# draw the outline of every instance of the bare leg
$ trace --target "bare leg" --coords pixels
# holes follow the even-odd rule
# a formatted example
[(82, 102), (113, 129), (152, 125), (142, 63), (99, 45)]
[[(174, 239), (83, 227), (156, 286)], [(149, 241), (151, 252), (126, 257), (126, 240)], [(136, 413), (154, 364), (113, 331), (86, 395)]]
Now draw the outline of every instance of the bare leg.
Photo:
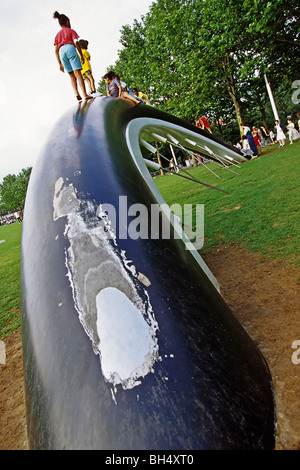
[(81, 98), (79, 94), (78, 88), (77, 85), (77, 80), (75, 75), (73, 71), (69, 73), (70, 78), (71, 80), (71, 84), (77, 98)]
[(142, 102), (136, 99), (131, 95), (127, 92), (122, 92), (122, 97), (123, 97), (130, 100), (131, 101), (132, 101), (137, 104), (139, 104)]
[(90, 93), (92, 93), (93, 89), (91, 83), (89, 79), (89, 76), (85, 76), (87, 77), (84, 79), (85, 85), (87, 82), (89, 89)]
[(84, 99), (88, 99), (91, 98), (88, 94), (87, 96), (85, 85), (81, 72), (81, 70), (76, 70), (74, 71), (75, 79), (77, 79), (79, 85), (81, 90), (82, 90), (83, 96)]
[(91, 74), (87, 76), (86, 79), (88, 82), (89, 88), (91, 93), (96, 91), (95, 86), (95, 84), (94, 79), (92, 74)]

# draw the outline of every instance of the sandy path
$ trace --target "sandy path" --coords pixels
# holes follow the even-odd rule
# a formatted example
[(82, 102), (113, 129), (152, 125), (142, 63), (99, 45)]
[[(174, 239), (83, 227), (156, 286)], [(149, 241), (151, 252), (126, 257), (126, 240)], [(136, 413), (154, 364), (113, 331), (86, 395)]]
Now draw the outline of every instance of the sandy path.
[[(276, 398), (278, 426), (277, 449), (293, 450), (300, 449), (300, 364), (292, 363), (292, 345), (295, 340), (300, 340), (300, 317), (299, 313), (300, 285), (300, 272), (294, 268), (287, 267), (281, 262), (263, 260), (260, 256), (248, 253), (236, 246), (224, 246), (205, 256), (205, 260), (220, 283), (222, 294), (234, 313), (260, 348), (268, 363), (273, 377)], [(5, 340), (6, 348), (6, 365), (0, 365), (0, 450), (27, 450), (25, 407), (21, 334), (16, 332)]]

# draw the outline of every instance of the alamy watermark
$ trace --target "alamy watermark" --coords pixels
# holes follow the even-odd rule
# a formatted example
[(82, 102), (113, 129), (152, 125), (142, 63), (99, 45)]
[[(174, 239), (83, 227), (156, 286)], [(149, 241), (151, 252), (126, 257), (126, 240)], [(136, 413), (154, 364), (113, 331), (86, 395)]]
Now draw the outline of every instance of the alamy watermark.
[(99, 205), (97, 212), (97, 216), (102, 220), (107, 237), (115, 235), (119, 239), (130, 239), (134, 240), (141, 239), (183, 239), (185, 243), (185, 248), (189, 250), (198, 250), (202, 248), (204, 243), (204, 204), (174, 204), (170, 206), (166, 204), (152, 204), (149, 206), (139, 203), (128, 205), (127, 196), (119, 196), (118, 208), (111, 204), (105, 204)]
[(5, 365), (6, 363), (6, 351), (5, 344), (4, 342), (0, 340), (0, 365)]
[(293, 104), (299, 104), (300, 102), (300, 80), (295, 80), (292, 84), (292, 88), (295, 89), (297, 89), (293, 92), (292, 96), (292, 100)]
[(294, 340), (292, 344), (292, 349), (296, 349), (295, 350), (292, 355), (292, 357), (291, 359), (293, 364), (297, 365), (300, 364), (300, 340)]

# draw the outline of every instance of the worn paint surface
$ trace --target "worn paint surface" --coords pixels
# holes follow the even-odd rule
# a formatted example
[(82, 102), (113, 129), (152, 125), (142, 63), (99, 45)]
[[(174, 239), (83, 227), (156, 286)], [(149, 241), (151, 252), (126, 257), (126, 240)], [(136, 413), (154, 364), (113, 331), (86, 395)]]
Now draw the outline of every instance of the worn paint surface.
[(140, 384), (142, 378), (152, 371), (156, 361), (160, 359), (156, 332), (158, 328), (146, 287), (152, 283), (143, 273), (137, 272), (131, 260), (127, 259), (125, 251), (119, 249), (106, 212), (91, 201), (79, 201), (73, 184), (66, 184), (61, 177), (55, 182), (53, 205), (54, 209), (53, 216), (54, 220), (66, 217), (64, 236), (69, 240), (69, 246), (65, 254), (65, 261), (72, 290), (75, 305), (81, 324), (91, 340), (94, 352), (100, 356), (101, 368), (105, 380), (113, 385), (113, 395), (115, 399), (116, 386), (121, 385), (123, 389), (130, 389)]

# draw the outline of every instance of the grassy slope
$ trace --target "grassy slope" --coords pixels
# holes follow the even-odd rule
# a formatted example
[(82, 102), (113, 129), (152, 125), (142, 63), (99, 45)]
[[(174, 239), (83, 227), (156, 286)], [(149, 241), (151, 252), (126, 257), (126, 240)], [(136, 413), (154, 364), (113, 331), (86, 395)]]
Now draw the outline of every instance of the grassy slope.
[[(196, 183), (174, 176), (167, 176), (154, 179), (169, 206), (174, 203), (205, 204), (205, 242), (202, 252), (208, 251), (217, 243), (238, 242), (252, 251), (295, 263), (300, 267), (299, 252), (299, 212), (300, 202), (299, 179), (300, 141), (292, 146), (287, 145), (283, 149), (266, 153), (259, 158), (240, 165), (239, 176), (220, 169), (216, 170), (221, 177), (217, 178), (201, 166), (187, 170), (202, 181), (227, 190), (231, 194), (226, 194), (205, 188)], [(0, 227), (0, 241), (5, 240), (0, 246), (0, 339), (4, 338), (20, 327), (20, 252), (22, 224), (15, 223), (8, 226)]]
[[(195, 183), (173, 176), (160, 177), (154, 180), (169, 206), (175, 203), (204, 204), (205, 214), (205, 241), (202, 252), (206, 252), (219, 242), (235, 242), (245, 246), (248, 250), (295, 263), (300, 267), (299, 252), (300, 227), (299, 222), (300, 193), (299, 183), (300, 142), (291, 145), (287, 144), (283, 149), (275, 150), (275, 146), (267, 148), (262, 156), (240, 165), (239, 169), (234, 168), (238, 175), (217, 168), (218, 179), (206, 169), (201, 167), (186, 169), (200, 180), (225, 190), (230, 194), (225, 194), (214, 190), (210, 190)], [(215, 171), (216, 165), (209, 166)]]
[(20, 328), (20, 258), (21, 238), (22, 224), (16, 223), (9, 225), (0, 227), (0, 241), (4, 240), (6, 241), (0, 244), (0, 338), (4, 338), (17, 329)]

